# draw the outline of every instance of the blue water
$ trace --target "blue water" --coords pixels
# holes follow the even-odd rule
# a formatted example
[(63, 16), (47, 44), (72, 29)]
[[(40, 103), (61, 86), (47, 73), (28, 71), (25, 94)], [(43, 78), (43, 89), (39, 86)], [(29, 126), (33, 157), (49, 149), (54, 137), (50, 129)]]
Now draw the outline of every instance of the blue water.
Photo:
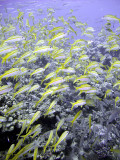
[(42, 9), (44, 10), (44, 14), (42, 15), (43, 17), (47, 9), (48, 8), (53, 8), (55, 9), (55, 13), (54, 16), (56, 17), (60, 16), (64, 16), (64, 18), (66, 18), (70, 16), (70, 9), (73, 9), (73, 13), (72, 15), (76, 16), (77, 20), (82, 22), (85, 23), (85, 22), (90, 26), (94, 27), (96, 30), (100, 30), (104, 22), (101, 18), (105, 15), (108, 14), (116, 15), (114, 16), (120, 17), (120, 0), (30, 0), (25, 2), (24, 0), (0, 0), (0, 12), (4, 15), (2, 16), (6, 16), (5, 12), (5, 8), (7, 8), (8, 13), (9, 13), (14, 16), (17, 15), (17, 9), (21, 9), (19, 10), (26, 12), (24, 13), (30, 12), (34, 12), (34, 16), (35, 15), (37, 10), (41, 8)]

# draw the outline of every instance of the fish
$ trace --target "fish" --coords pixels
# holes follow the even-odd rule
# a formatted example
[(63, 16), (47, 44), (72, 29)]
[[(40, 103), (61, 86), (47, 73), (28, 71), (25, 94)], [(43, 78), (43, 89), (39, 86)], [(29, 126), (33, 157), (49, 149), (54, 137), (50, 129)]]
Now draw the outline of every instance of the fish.
[(15, 144), (11, 144), (11, 145), (6, 155), (6, 159), (4, 160), (9, 160), (9, 158), (11, 155), (14, 148)]
[(38, 148), (38, 146), (36, 146), (34, 150), (34, 156), (33, 160), (37, 160)]
[(54, 72), (52, 72), (47, 75), (46, 76), (41, 82), (41, 84), (45, 81), (56, 76), (56, 73)]
[(2, 56), (6, 54), (15, 50), (17, 50), (17, 47), (15, 46), (6, 45), (1, 47), (0, 48), (0, 56)]
[(55, 85), (63, 83), (65, 80), (64, 81), (63, 77), (56, 77), (56, 78), (52, 80), (46, 85), (45, 90), (50, 86), (53, 85)]
[(112, 90), (108, 89), (105, 93), (104, 99), (105, 97), (106, 99), (106, 97), (111, 95), (112, 94)]
[(120, 97), (116, 97), (115, 100), (115, 105), (116, 107), (116, 103), (119, 102), (120, 98)]
[(34, 143), (30, 143), (30, 144), (25, 145), (20, 151), (16, 153), (14, 157), (13, 156), (12, 160), (16, 160), (20, 157), (21, 157), (30, 151), (34, 149), (35, 145)]
[(42, 47), (38, 47), (32, 52), (35, 53), (42, 53), (49, 52), (55, 50), (50, 46), (40, 46)]
[(115, 21), (119, 21), (120, 23), (120, 19), (113, 15), (106, 15), (101, 18), (104, 20)]
[(43, 152), (44, 154), (45, 152), (47, 147), (50, 143), (52, 139), (53, 135), (53, 130), (51, 130), (47, 141), (44, 147)]
[(57, 142), (54, 146), (54, 153), (56, 150), (56, 148), (58, 145), (60, 143), (66, 138), (69, 133), (69, 131), (64, 131), (60, 137)]
[(92, 117), (90, 113), (89, 115), (89, 135), (91, 132), (91, 117)]
[(72, 45), (71, 43), (71, 46), (76, 45), (86, 45), (87, 41), (86, 43), (86, 40), (82, 39), (77, 39), (77, 41), (76, 39)]
[(19, 54), (18, 50), (14, 50), (11, 52), (7, 53), (7, 55), (3, 57), (2, 58), (2, 65), (5, 61), (5, 64), (7, 60), (8, 61), (13, 58), (16, 58), (20, 53)]
[(16, 95), (20, 95), (20, 94), (25, 92), (29, 90), (31, 86), (32, 85), (27, 84), (29, 85), (25, 85), (21, 88), (15, 93), (14, 93), (13, 97), (14, 99)]
[(27, 120), (23, 120), (23, 122), (21, 130), (19, 134), (18, 133), (18, 138), (16, 139), (20, 139), (19, 138), (24, 131), (27, 127)]
[(11, 43), (20, 42), (26, 39), (22, 36), (16, 35), (17, 36), (12, 36), (5, 40), (4, 39), (4, 43)]
[(3, 94), (4, 94), (11, 91), (13, 88), (9, 85), (3, 85), (5, 86), (0, 86), (0, 95)]
[(56, 129), (56, 135), (58, 131), (63, 124), (64, 124), (65, 120), (63, 117), (59, 122)]
[(19, 68), (11, 68), (11, 69), (7, 71), (6, 70), (4, 74), (0, 75), (0, 80), (4, 78), (15, 77), (16, 78), (20, 73), (21, 72)]
[(71, 126), (73, 126), (74, 121), (75, 122), (80, 116), (82, 112), (82, 110), (81, 110), (78, 112), (77, 113), (72, 121), (70, 121), (72, 124)]
[(99, 67), (99, 63), (95, 61), (94, 61), (92, 62), (91, 62), (87, 65), (85, 69), (84, 74), (88, 71), (96, 68), (97, 67)]
[(66, 73), (70, 74), (71, 72), (71, 74), (77, 72), (73, 69), (75, 68), (70, 67), (66, 68), (65, 67), (61, 67), (56, 70), (57, 75), (60, 71)]
[(0, 123), (5, 122), (7, 121), (6, 117), (2, 116), (0, 116)]
[(109, 51), (118, 51), (120, 49), (120, 45), (116, 44), (113, 44), (109, 49)]
[(48, 40), (50, 42), (48, 43), (49, 45), (56, 40), (62, 39), (63, 38), (67, 36), (67, 33), (61, 32), (57, 33), (56, 35), (54, 35), (52, 39)]
[(23, 142), (23, 138), (21, 138), (15, 146), (11, 152), (12, 155), (14, 152), (15, 152), (22, 146)]
[[(41, 130), (41, 125), (39, 124), (37, 125), (31, 128), (33, 129), (29, 130), (26, 134), (21, 136), (22, 138), (23, 136), (24, 140), (28, 137), (30, 136), (33, 137), (31, 135), (37, 132), (39, 132), (40, 134)], [(29, 128), (29, 123), (28, 126)]]
[(79, 61), (82, 61), (89, 60), (89, 57), (86, 55), (82, 55), (81, 57), (80, 55)]
[(44, 116), (49, 115), (49, 114), (52, 110), (52, 108), (56, 105), (57, 101), (56, 100), (52, 101), (52, 102), (44, 115)]
[(69, 86), (67, 85), (61, 85), (57, 87), (56, 86), (53, 90), (53, 93), (50, 95), (54, 95), (55, 93), (67, 91), (69, 90)]
[(29, 63), (36, 62), (38, 58), (36, 55), (31, 55), (27, 61), (27, 63)]
[(31, 92), (32, 92), (40, 88), (40, 85), (36, 84), (37, 85), (32, 86), (28, 92), (28, 93)]
[(45, 44), (45, 40), (39, 40), (35, 45), (37, 46)]
[(8, 114), (8, 115), (15, 112), (16, 111), (17, 111), (23, 107), (24, 107), (23, 103), (24, 104), (22, 101), (18, 103), (19, 104), (14, 105), (8, 109), (5, 113), (5, 115)]
[(51, 30), (49, 30), (49, 34), (53, 34), (55, 32), (60, 32), (64, 30), (64, 27), (58, 26), (60, 27), (55, 27)]
[(25, 53), (21, 55), (20, 59), (24, 59), (32, 55), (32, 51), (29, 51), (25, 52)]
[(74, 102), (70, 102), (72, 105), (71, 111), (74, 107), (82, 106), (81, 107), (86, 104), (86, 100), (82, 99), (81, 99), (77, 100), (77, 101), (73, 103)]
[(81, 92), (80, 93), (87, 91), (91, 89), (91, 86), (88, 84), (83, 84), (79, 87), (76, 87), (76, 90), (80, 90)]
[(30, 27), (29, 20), (30, 19), (26, 19), (26, 26), (29, 27)]
[(30, 74), (30, 77), (33, 75), (39, 74), (44, 72), (46, 70), (43, 68), (39, 68), (35, 70)]
[(32, 124), (37, 120), (39, 119), (40, 115), (40, 111), (37, 111), (32, 118), (27, 128), (26, 133), (27, 133), (31, 125)]
[(56, 88), (57, 87), (52, 87), (50, 88), (46, 91), (46, 92), (42, 94), (42, 96), (39, 101), (36, 102), (35, 107), (41, 102), (48, 96), (52, 94)]
[(88, 32), (92, 32), (90, 33), (95, 32), (95, 29), (92, 27), (87, 27), (86, 30)]
[(22, 16), (23, 18), (24, 12), (20, 12), (20, 9), (19, 11), (17, 19), (19, 20)]
[(81, 75), (81, 76), (76, 78), (73, 83), (77, 83), (75, 82), (80, 81), (87, 83), (91, 82), (90, 81), (89, 77), (87, 76), (89, 75)]

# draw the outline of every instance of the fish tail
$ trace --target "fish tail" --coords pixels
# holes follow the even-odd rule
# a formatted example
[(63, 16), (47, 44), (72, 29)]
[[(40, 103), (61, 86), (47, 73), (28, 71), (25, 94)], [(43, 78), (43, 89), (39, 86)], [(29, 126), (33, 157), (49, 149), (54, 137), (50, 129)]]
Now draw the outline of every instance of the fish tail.
[(42, 84), (44, 80), (44, 78), (41, 82), (41, 86)]
[(20, 137), (23, 137), (23, 142), (24, 142), (27, 136), (25, 135)]
[(12, 99), (14, 99), (16, 95), (16, 93), (14, 94)]
[(43, 151), (44, 154), (46, 150), (46, 145), (42, 148), (44, 148)]
[(56, 150), (57, 145), (54, 145), (54, 153)]
[(30, 125), (29, 124), (27, 129), (26, 132), (27, 133), (30, 127)]
[(69, 121), (72, 123), (71, 126), (72, 128), (73, 124), (73, 119), (72, 121)]
[(5, 42), (5, 40), (3, 40), (1, 44), (1, 47)]

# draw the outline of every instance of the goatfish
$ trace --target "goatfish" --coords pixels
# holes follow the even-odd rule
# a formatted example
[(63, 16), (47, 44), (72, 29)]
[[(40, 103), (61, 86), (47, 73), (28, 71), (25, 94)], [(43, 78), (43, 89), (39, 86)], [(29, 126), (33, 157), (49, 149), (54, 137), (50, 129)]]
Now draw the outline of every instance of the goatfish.
[(91, 88), (92, 87), (88, 84), (84, 84), (79, 87), (76, 87), (76, 90), (80, 90), (81, 92), (84, 91), (84, 92), (90, 90)]
[(34, 143), (29, 143), (31, 144), (28, 144), (19, 151), (11, 160), (16, 160), (20, 157), (29, 152), (29, 151), (34, 149), (35, 145)]
[(91, 62), (90, 62), (88, 66), (86, 68), (84, 74), (85, 74), (87, 70), (91, 70), (94, 69), (99, 66), (99, 63), (95, 61)]
[(75, 107), (81, 106), (81, 107), (86, 104), (86, 101), (83, 99), (79, 99), (81, 100), (78, 100), (75, 102), (74, 103), (70, 102), (72, 105), (71, 111), (72, 110), (74, 106)]
[(10, 46), (6, 45), (1, 47), (0, 48), (0, 55), (3, 55), (7, 53), (12, 52), (12, 51), (17, 49), (17, 47), (15, 46)]
[(18, 42), (25, 40), (26, 39), (22, 36), (16, 35), (17, 36), (12, 36), (5, 40), (4, 41), (5, 43), (9, 43)]
[(40, 111), (37, 111), (32, 118), (28, 126), (26, 133), (27, 133), (32, 123), (33, 124), (40, 116)]
[(75, 79), (73, 83), (77, 83), (75, 82), (80, 81), (87, 83), (91, 81), (90, 80), (88, 76), (86, 75), (81, 75), (81, 76)]
[(23, 143), (23, 138), (21, 138), (16, 145), (11, 152), (12, 155), (16, 150), (18, 150), (20, 148)]
[(77, 41), (76, 39), (72, 45), (71, 43), (72, 47), (74, 45), (86, 45), (86, 40), (82, 39), (77, 39)]
[(12, 144), (9, 149), (6, 155), (6, 159), (4, 160), (9, 160), (9, 158), (11, 155), (11, 153), (15, 145), (16, 144)]
[(3, 78), (15, 77), (16, 78), (20, 73), (21, 72), (19, 68), (11, 68), (11, 69), (7, 71), (6, 70), (4, 74), (0, 75), (0, 80)]
[(39, 131), (40, 134), (41, 130), (41, 125), (39, 124), (37, 125), (31, 128), (33, 129), (29, 130), (29, 132), (27, 134), (20, 136), (24, 138), (25, 141), (26, 137), (30, 137), (29, 136), (34, 134), (35, 133)]
[(40, 74), (38, 73), (42, 73), (46, 70), (43, 68), (39, 68), (35, 70), (30, 74), (30, 78), (32, 75)]
[(55, 100), (53, 100), (49, 107), (44, 115), (44, 116), (48, 115), (52, 108), (56, 105), (57, 101)]
[(14, 105), (8, 109), (5, 113), (5, 115), (8, 114), (12, 113), (16, 111), (17, 111), (23, 107), (23, 102), (19, 102), (18, 104)]
[(40, 85), (36, 84), (37, 85), (32, 86), (28, 92), (28, 93), (31, 92), (32, 92), (40, 88)]
[(43, 153), (45, 153), (47, 147), (50, 143), (51, 139), (52, 141), (53, 134), (53, 130), (51, 130), (49, 137), (46, 144), (45, 144), (44, 148)]
[(45, 81), (51, 78), (56, 76), (56, 73), (54, 72), (52, 72), (48, 74), (41, 82), (42, 85), (43, 81)]
[(81, 110), (78, 112), (77, 113), (72, 121), (70, 121), (72, 124), (73, 127), (73, 124), (80, 116), (82, 112), (82, 110)]
[(19, 134), (18, 133), (18, 138), (16, 139), (20, 139), (19, 138), (24, 131), (27, 127), (27, 120), (23, 120), (23, 122), (21, 130)]
[(36, 146), (34, 150), (34, 155), (33, 160), (37, 160), (38, 148), (38, 146)]
[(30, 89), (31, 85), (27, 84), (29, 85), (25, 85), (21, 88), (15, 93), (14, 94), (13, 98), (17, 95), (18, 95), (27, 91)]
[(39, 40), (35, 45), (37, 46), (45, 44), (45, 40)]
[(120, 45), (116, 44), (113, 44), (109, 49), (109, 51), (118, 51), (120, 49)]
[(56, 87), (53, 87), (49, 88), (46, 92), (42, 94), (42, 96), (39, 101), (36, 102), (35, 107), (41, 102), (48, 96), (54, 92), (54, 89), (56, 89)]
[(84, 54), (85, 55), (82, 55), (80, 56), (79, 61), (84, 61), (89, 59), (89, 57), (88, 56)]
[(120, 23), (120, 19), (113, 15), (106, 15), (102, 17), (102, 19), (112, 21), (119, 21)]
[(7, 59), (8, 61), (13, 58), (16, 58), (17, 57), (19, 53), (18, 50), (13, 50), (13, 51), (8, 53), (6, 56), (2, 57), (2, 65), (5, 61), (5, 64)]
[(59, 31), (59, 32), (64, 30), (64, 27), (56, 27), (51, 30), (49, 30), (49, 34)]
[(5, 86), (0, 86), (0, 95), (3, 94), (4, 94), (11, 91), (13, 88), (9, 85), (3, 85)]
[(32, 51), (27, 51), (29, 52), (26, 52), (19, 58), (22, 59), (26, 58), (32, 55)]
[(32, 52), (35, 53), (40, 53), (49, 52), (54, 50), (52, 47), (48, 46), (43, 46), (39, 47), (35, 47), (37, 48)]
[(6, 117), (2, 116), (0, 116), (0, 123), (5, 122), (7, 121)]
[(53, 41), (58, 40), (63, 38), (68, 35), (66, 34), (68, 33), (60, 32), (58, 34), (54, 35), (52, 39), (48, 40), (50, 42), (47, 44), (51, 44), (51, 42), (55, 42)]
[(50, 81), (45, 88), (46, 90), (49, 86), (54, 85), (55, 85), (63, 83), (65, 80), (64, 81), (63, 77), (56, 77), (56, 78)]
[(56, 150), (56, 148), (58, 145), (60, 143), (66, 138), (69, 132), (70, 131), (66, 131), (62, 133), (62, 134), (55, 145), (53, 145), (54, 147), (54, 153)]
[(70, 74), (71, 73), (75, 73), (77, 71), (73, 70), (75, 69), (71, 67), (65, 68), (66, 67), (61, 67), (59, 70), (59, 67), (56, 71), (56, 73), (59, 73), (60, 71), (63, 72)]
[(52, 95), (59, 92), (63, 92), (68, 90), (69, 88), (69, 86), (67, 85), (61, 85), (59, 86), (54, 88)]
[(56, 136), (57, 134), (57, 133), (60, 128), (64, 123), (65, 119), (64, 118), (60, 120), (57, 126), (56, 131)]
[(27, 61), (27, 63), (34, 62), (36, 62), (38, 58), (37, 57), (36, 55), (31, 55)]

